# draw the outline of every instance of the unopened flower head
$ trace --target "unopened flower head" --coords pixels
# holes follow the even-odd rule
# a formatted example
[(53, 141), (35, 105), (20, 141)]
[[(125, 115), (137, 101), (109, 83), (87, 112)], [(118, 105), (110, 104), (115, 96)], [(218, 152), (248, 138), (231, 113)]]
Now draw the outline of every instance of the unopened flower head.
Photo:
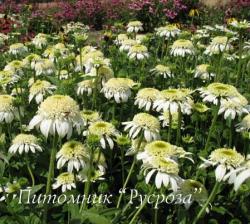
[(9, 123), (10, 123), (15, 119), (13, 118), (18, 117), (18, 111), (17, 109), (14, 105), (14, 100), (15, 98), (9, 95), (0, 95), (0, 123), (4, 122)]
[(195, 54), (195, 50), (193, 44), (190, 40), (180, 39), (178, 40), (176, 40), (173, 44), (170, 51), (170, 54), (174, 56), (179, 56), (184, 57), (189, 55), (193, 55)]
[(180, 29), (174, 24), (168, 24), (168, 25), (161, 27), (157, 28), (156, 31), (156, 35), (162, 37), (164, 37), (166, 39), (174, 38), (180, 34)]
[(233, 86), (228, 84), (218, 83), (212, 83), (207, 86), (208, 87), (203, 87), (199, 89), (200, 92), (204, 102), (210, 102), (216, 105), (217, 105), (219, 101), (222, 97), (224, 99), (233, 100), (238, 94), (238, 93), (237, 89)]
[(154, 103), (154, 108), (158, 111), (170, 111), (170, 113), (174, 113), (178, 112), (179, 106), (181, 111), (184, 114), (190, 114), (191, 112), (193, 101), (191, 96), (192, 90), (188, 89), (181, 88), (179, 89), (168, 89), (161, 91), (161, 92), (158, 98)]
[(198, 103), (193, 104), (193, 110), (194, 110), (200, 113), (204, 113), (210, 109), (211, 108), (209, 108), (203, 103), (198, 102)]
[(35, 98), (36, 103), (39, 104), (43, 101), (45, 95), (51, 95), (56, 88), (57, 87), (53, 85), (49, 82), (44, 80), (38, 80), (33, 84), (32, 85), (29, 90), (29, 102), (30, 102)]
[(84, 95), (85, 92), (87, 95), (88, 96), (92, 95), (93, 90), (95, 87), (95, 83), (94, 79), (88, 79), (90, 80), (85, 80), (78, 83), (77, 86), (77, 95)]
[(219, 53), (227, 51), (231, 49), (232, 49), (232, 45), (230, 43), (230, 39), (229, 41), (228, 37), (224, 36), (217, 36), (213, 38), (211, 43), (210, 44), (206, 49), (204, 53), (207, 54), (211, 55), (215, 54), (219, 54)]
[(41, 103), (37, 113), (30, 122), (29, 126), (32, 130), (34, 127), (39, 128), (43, 135), (47, 138), (49, 134), (54, 135), (58, 134), (62, 138), (66, 136), (70, 138), (72, 134), (73, 128), (76, 127), (78, 132), (80, 132), (80, 128), (82, 125), (82, 119), (80, 114), (79, 107), (75, 101), (71, 97), (62, 95), (54, 95), (47, 98)]
[(210, 65), (208, 64), (202, 64), (197, 66), (196, 65), (195, 73), (194, 77), (196, 78), (200, 78), (205, 81), (206, 80), (210, 80), (213, 76), (214, 78), (215, 74), (209, 71)]
[(218, 182), (222, 181), (225, 176), (227, 171), (231, 171), (235, 169), (241, 165), (244, 161), (244, 156), (243, 156), (234, 149), (228, 148), (217, 148), (219, 149), (215, 149), (210, 155), (208, 160), (201, 158), (204, 162), (200, 167), (201, 168), (205, 168), (211, 166), (216, 166), (215, 175)]
[(83, 120), (83, 125), (86, 126), (94, 122), (102, 120), (101, 119), (101, 114), (100, 116), (99, 112), (90, 110), (84, 110), (80, 112), (81, 114), (81, 116)]
[(80, 168), (84, 167), (89, 158), (89, 154), (87, 148), (80, 142), (72, 140), (65, 143), (57, 154), (56, 157), (58, 159), (57, 164), (57, 169), (61, 169), (66, 163), (67, 165), (67, 171), (69, 172), (73, 172), (74, 169), (79, 172)]
[(13, 44), (9, 46), (9, 53), (15, 55), (15, 56), (20, 55), (22, 55), (28, 51), (27, 47), (25, 46), (23, 45), (25, 44), (19, 43), (15, 43), (17, 44)]
[(157, 97), (160, 92), (159, 90), (152, 88), (144, 88), (140, 90), (139, 91), (136, 96), (135, 105), (138, 105), (139, 109), (140, 109), (144, 108), (147, 112), (148, 111), (152, 108), (153, 103), (157, 98)]
[(128, 23), (127, 28), (127, 32), (130, 33), (138, 33), (139, 31), (143, 31), (143, 24), (139, 21), (132, 21)]
[(47, 39), (47, 35), (42, 33), (37, 34), (33, 39), (32, 42), (35, 46), (36, 48), (41, 49), (46, 46), (47, 46), (48, 42)]
[(16, 136), (12, 141), (11, 147), (9, 148), (9, 152), (14, 154), (15, 153), (19, 153), (19, 154), (31, 152), (34, 153), (43, 151), (42, 150), (42, 149), (37, 138), (33, 135), (29, 134), (20, 134)]
[(170, 67), (168, 66), (162, 65), (161, 64), (157, 65), (154, 69), (151, 69), (151, 71), (153, 74), (163, 76), (163, 78), (170, 78), (174, 76), (172, 72), (171, 71)]
[(128, 55), (130, 59), (138, 60), (142, 60), (149, 57), (149, 55), (147, 47), (143, 45), (138, 44), (133, 46), (129, 49)]
[(56, 181), (52, 186), (52, 188), (55, 189), (62, 187), (62, 192), (76, 188), (75, 179), (74, 174), (67, 172), (63, 172), (65, 173), (61, 173), (56, 179)]
[(132, 121), (123, 122), (123, 125), (125, 125), (124, 131), (129, 130), (129, 136), (133, 139), (143, 134), (147, 142), (149, 142), (153, 140), (159, 139), (160, 137), (159, 133), (160, 129), (160, 124), (159, 120), (155, 117), (149, 114), (145, 113), (140, 113), (135, 115)]
[(111, 139), (119, 134), (114, 125), (108, 122), (102, 121), (97, 121), (91, 124), (90, 125), (88, 129), (89, 133), (89, 134), (98, 136), (100, 139), (100, 143), (102, 147), (102, 148), (106, 149), (108, 145), (110, 149), (113, 149), (114, 145), (113, 139)]
[(117, 103), (126, 102), (127, 102), (129, 98), (131, 95), (131, 88), (137, 84), (133, 80), (126, 78), (111, 78), (105, 83), (101, 91), (103, 94), (104, 92), (105, 97), (110, 100), (112, 97)]

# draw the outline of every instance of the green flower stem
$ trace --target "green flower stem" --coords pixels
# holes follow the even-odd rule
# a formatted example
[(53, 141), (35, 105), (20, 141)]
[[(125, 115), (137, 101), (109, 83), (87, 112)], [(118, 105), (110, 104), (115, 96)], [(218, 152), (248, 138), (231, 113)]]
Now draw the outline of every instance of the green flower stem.
[(237, 73), (236, 86), (239, 86), (239, 84), (241, 80), (241, 71), (242, 61), (243, 45), (243, 36), (241, 30), (239, 33), (239, 59), (237, 69)]
[(145, 76), (144, 72), (145, 64), (146, 63), (144, 58), (141, 63), (141, 67), (140, 72), (141, 70), (140, 74), (138, 74), (140, 84), (141, 83), (145, 80), (144, 76)]
[(36, 186), (35, 185), (35, 180), (32, 170), (30, 166), (30, 164), (27, 158), (26, 157), (26, 161), (27, 169), (31, 178), (32, 183), (32, 187)]
[(154, 224), (158, 224), (158, 209), (155, 209), (154, 214)]
[(97, 97), (98, 83), (99, 79), (98, 75), (99, 71), (99, 68), (97, 68), (96, 71), (96, 76), (94, 86), (95, 84), (94, 93), (93, 91), (93, 96), (92, 109), (94, 109), (96, 107), (97, 103)]
[(156, 49), (155, 57), (158, 58), (159, 51), (161, 46), (164, 42), (164, 38), (163, 40), (159, 39), (158, 40), (158, 45)]
[[(142, 134), (139, 139), (139, 142), (138, 143), (136, 152), (134, 156), (132, 164), (126, 179), (124, 184), (123, 185), (122, 189), (125, 189), (129, 181), (135, 166), (136, 162), (136, 156), (138, 151), (139, 151), (143, 138), (143, 134)], [(120, 206), (120, 205), (123, 195), (122, 191), (120, 194), (116, 208), (119, 208)]]
[(205, 145), (204, 151), (206, 151), (208, 148), (212, 135), (213, 130), (216, 123), (218, 117), (218, 113), (220, 106), (220, 102), (219, 102), (216, 109), (214, 113), (215, 113), (213, 118), (212, 121), (211, 125), (209, 129), (208, 135)]
[(168, 142), (170, 143), (171, 142), (171, 138), (172, 124), (172, 115), (170, 111), (170, 107), (168, 111), (169, 113), (169, 123), (168, 136)]
[[(136, 224), (136, 222), (135, 222), (137, 218), (145, 206), (146, 206), (148, 198), (146, 197), (145, 197), (141, 205), (133, 217), (129, 223), (130, 224)], [(155, 188), (154, 185), (153, 185), (150, 190), (149, 194), (150, 196), (153, 192)]]
[(230, 117), (229, 120), (229, 124), (230, 128), (229, 133), (229, 142), (228, 145), (230, 149), (232, 146), (232, 141), (233, 137), (232, 139), (233, 133), (233, 121)]
[(217, 67), (216, 77), (216, 81), (220, 81), (220, 77), (221, 69), (222, 65), (223, 53), (220, 53)]
[[(88, 198), (90, 190), (91, 182), (91, 176), (93, 168), (94, 152), (93, 146), (92, 148), (91, 146), (90, 162), (90, 166), (88, 170), (87, 177), (87, 182), (85, 183), (84, 190), (84, 194), (85, 198)], [(81, 204), (80, 211), (81, 212), (82, 210), (87, 208), (87, 200), (84, 200), (84, 203)]]
[[(46, 191), (45, 195), (48, 196), (50, 194), (51, 190), (51, 184), (54, 177), (54, 169), (56, 154), (57, 150), (56, 149), (56, 136), (54, 136), (53, 139), (52, 151), (51, 152), (50, 158), (49, 171), (47, 179)], [(46, 224), (47, 224), (47, 217), (48, 209), (48, 205), (49, 204), (45, 203), (44, 214), (43, 223)]]
[(83, 68), (82, 55), (82, 47), (81, 46), (79, 47), (80, 51), (80, 60), (81, 72)]
[[(20, 131), (22, 134), (22, 119), (21, 110), (19, 105), (17, 105), (18, 113), (19, 122), (20, 126)], [(22, 95), (21, 97), (18, 92), (18, 88), (17, 85), (15, 85), (16, 93), (18, 96), (19, 97), (22, 99)]]
[(209, 197), (205, 203), (202, 207), (198, 214), (194, 220), (192, 224), (196, 224), (199, 220), (201, 218), (202, 218), (206, 210), (206, 209), (208, 206), (214, 199), (217, 193), (220, 186), (220, 182), (217, 182), (216, 180), (216, 182), (211, 193), (210, 193)]
[(127, 210), (131, 205), (132, 204), (128, 203), (126, 205), (122, 210), (117, 213), (116, 214), (114, 218), (111, 222), (113, 224), (117, 224), (120, 218)]
[(165, 49), (165, 40), (163, 39), (161, 52), (161, 56), (160, 59), (162, 60), (164, 55)]
[(181, 141), (181, 128), (182, 118), (182, 114), (180, 104), (178, 107), (178, 125), (177, 130), (176, 143), (177, 147), (180, 143)]
[(7, 131), (10, 143), (12, 140), (11, 127), (9, 123), (7, 123)]
[(124, 159), (124, 148), (125, 147), (121, 146), (121, 159), (122, 173), (122, 183), (124, 186), (125, 178), (125, 174)]

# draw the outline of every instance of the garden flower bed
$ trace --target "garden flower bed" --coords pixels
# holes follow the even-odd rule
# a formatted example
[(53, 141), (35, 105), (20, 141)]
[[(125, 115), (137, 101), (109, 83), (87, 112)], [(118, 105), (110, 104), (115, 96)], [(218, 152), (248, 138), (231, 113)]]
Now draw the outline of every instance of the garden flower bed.
[(124, 224), (203, 223), (249, 223), (250, 167), (250, 58), (249, 21), (231, 18), (223, 24), (197, 24), (198, 10), (188, 11), (190, 20), (186, 23), (166, 21), (166, 14), (161, 24), (153, 27), (138, 20), (131, 20), (125, 23), (108, 24), (107, 29), (97, 33), (88, 26), (78, 21), (62, 21), (57, 29), (49, 29), (50, 32), (36, 32), (41, 28), (33, 29), (28, 16), (10, 14), (1, 16), (3, 27), (0, 38), (0, 224), (28, 223), (37, 224), (60, 223)]

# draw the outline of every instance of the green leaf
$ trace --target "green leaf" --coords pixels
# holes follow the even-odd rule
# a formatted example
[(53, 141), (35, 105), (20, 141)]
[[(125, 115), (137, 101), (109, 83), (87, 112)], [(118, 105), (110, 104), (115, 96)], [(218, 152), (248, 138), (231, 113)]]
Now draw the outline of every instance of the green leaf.
[(225, 215), (223, 214), (227, 213), (227, 209), (223, 208), (225, 207), (219, 206), (221, 207), (213, 207), (212, 210), (220, 214)]
[(1, 159), (8, 164), (8, 159), (9, 161), (8, 157), (7, 157), (3, 154), (0, 152), (0, 159)]
[(32, 198), (33, 195), (39, 191), (44, 187), (44, 184), (39, 184), (41, 185), (36, 185), (29, 190), (31, 191), (22, 191), (22, 197), (21, 197), (23, 202), (27, 202), (28, 200), (28, 199)]
[(82, 217), (82, 221), (87, 220), (88, 220), (93, 224), (111, 224), (111, 220), (110, 220), (107, 218), (94, 212), (90, 211), (84, 211), (81, 213)]

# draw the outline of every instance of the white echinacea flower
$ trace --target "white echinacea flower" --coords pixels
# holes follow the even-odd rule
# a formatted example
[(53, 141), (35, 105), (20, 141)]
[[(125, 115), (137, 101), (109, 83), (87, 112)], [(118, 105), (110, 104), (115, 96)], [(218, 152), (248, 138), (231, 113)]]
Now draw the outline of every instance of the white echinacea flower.
[(130, 33), (138, 33), (139, 31), (143, 31), (143, 24), (139, 21), (132, 21), (128, 23), (127, 28), (127, 32)]
[(29, 134), (18, 134), (12, 141), (12, 143), (9, 149), (9, 152), (14, 154), (15, 153), (19, 153), (19, 154), (31, 152), (34, 153), (38, 152), (36, 151), (42, 152), (42, 149), (37, 138), (33, 135)]
[(239, 153), (234, 149), (228, 148), (218, 148), (211, 152), (211, 153), (208, 160), (201, 158), (204, 162), (200, 167), (201, 168), (206, 168), (210, 166), (216, 166), (215, 173), (216, 180), (219, 182), (224, 181), (226, 176), (227, 172), (230, 172), (241, 166), (244, 161), (245, 161), (244, 156)]
[(73, 190), (71, 189), (76, 188), (75, 179), (74, 174), (67, 172), (63, 172), (65, 173), (61, 173), (56, 179), (56, 181), (52, 186), (53, 189), (58, 189), (56, 188), (62, 187), (62, 192), (64, 192), (68, 190)]
[(133, 86), (138, 85), (134, 81), (128, 78), (111, 78), (104, 84), (102, 89), (101, 90), (102, 93), (104, 93), (105, 97), (110, 100), (113, 97), (117, 104), (118, 103), (127, 102), (132, 93), (131, 90)]
[(53, 89), (54, 91), (57, 87), (49, 82), (44, 80), (36, 80), (36, 82), (32, 84), (32, 85), (29, 90), (29, 102), (31, 102), (34, 97), (37, 104), (40, 104), (43, 100), (45, 95), (48, 95), (53, 93)]
[(190, 40), (180, 39), (178, 40), (176, 40), (173, 44), (171, 48), (170, 53), (171, 55), (176, 56), (184, 57), (190, 55), (194, 55), (195, 53), (195, 49), (193, 44)]
[(136, 105), (138, 105), (139, 109), (140, 109), (144, 108), (147, 112), (148, 111), (152, 108), (153, 104), (153, 103), (157, 98), (157, 97), (160, 92), (159, 90), (152, 88), (144, 88), (139, 90), (136, 96), (136, 99), (134, 103)]
[(116, 129), (114, 125), (111, 123), (103, 121), (97, 121), (95, 122), (91, 123), (88, 129), (88, 134), (90, 134), (98, 136), (100, 139), (101, 148), (106, 149), (108, 145), (110, 149), (113, 149), (114, 145), (113, 139), (112, 138), (120, 134), (119, 133)]
[(86, 165), (86, 163), (89, 159), (89, 154), (87, 149), (81, 142), (72, 140), (65, 143), (57, 154), (56, 157), (58, 161), (57, 162), (57, 169), (61, 169), (66, 163), (67, 165), (67, 171), (71, 173), (72, 173), (74, 169), (77, 171), (78, 171)]
[(139, 113), (135, 115), (132, 121), (123, 122), (122, 124), (125, 125), (124, 131), (125, 129), (125, 131), (129, 130), (129, 137), (131, 137), (133, 139), (143, 134), (143, 135), (147, 142), (161, 138), (160, 137), (159, 131), (160, 133), (160, 124), (159, 120), (155, 117), (149, 114), (145, 113)]
[(75, 101), (71, 97), (62, 95), (54, 95), (45, 99), (40, 105), (37, 112), (37, 115), (34, 116), (30, 122), (29, 127), (31, 129), (35, 128), (39, 128), (43, 135), (47, 138), (49, 134), (54, 135), (58, 134), (59, 138), (64, 138), (66, 135), (68, 139), (72, 136), (73, 128), (77, 128), (79, 134), (81, 127), (83, 123), (80, 113), (79, 107)]

